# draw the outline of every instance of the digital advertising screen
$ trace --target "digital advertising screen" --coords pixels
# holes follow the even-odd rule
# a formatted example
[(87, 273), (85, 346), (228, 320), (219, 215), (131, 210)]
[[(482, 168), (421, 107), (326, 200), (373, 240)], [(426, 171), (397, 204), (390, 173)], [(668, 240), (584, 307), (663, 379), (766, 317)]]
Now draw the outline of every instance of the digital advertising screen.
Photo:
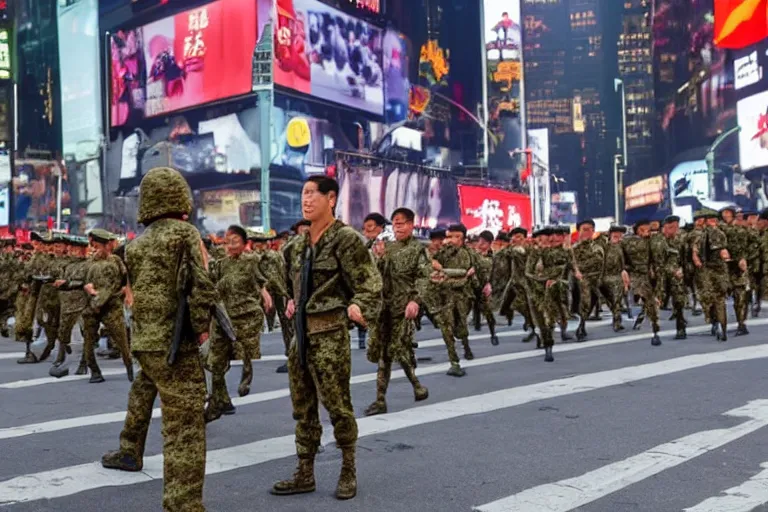
[[(258, 37), (257, 0), (219, 0), (130, 30), (122, 30), (112, 35), (110, 47), (111, 73), (111, 126), (119, 126), (135, 123), (146, 117), (156, 116), (248, 93), (252, 91), (252, 62), (254, 50)], [(260, 4), (270, 0), (258, 0)]]
[(628, 210), (647, 206), (660, 204), (663, 202), (665, 189), (667, 185), (666, 176), (656, 176), (639, 181), (625, 188), (625, 209)]
[(741, 127), (739, 134), (739, 162), (743, 173), (759, 167), (768, 166), (768, 90), (740, 100), (737, 104), (737, 110), (738, 122)]
[(523, 227), (529, 230), (532, 226), (532, 215), (530, 197), (524, 194), (486, 187), (458, 185), (459, 201), (461, 212), (461, 221), (467, 228), (468, 234), (476, 235), (487, 229), (495, 234), (502, 230), (507, 231), (516, 227)]
[(387, 30), (384, 35), (383, 46), (383, 71), (385, 104), (384, 109), (385, 123), (392, 124), (403, 121), (407, 118), (408, 113), (410, 90), (411, 85), (409, 78), (410, 59), (412, 58), (412, 46), (409, 40), (400, 32), (393, 30)]
[(384, 80), (382, 68), (383, 31), (380, 29), (315, 0), (277, 0), (274, 47), (274, 84), (324, 100), (378, 115), (384, 115)]

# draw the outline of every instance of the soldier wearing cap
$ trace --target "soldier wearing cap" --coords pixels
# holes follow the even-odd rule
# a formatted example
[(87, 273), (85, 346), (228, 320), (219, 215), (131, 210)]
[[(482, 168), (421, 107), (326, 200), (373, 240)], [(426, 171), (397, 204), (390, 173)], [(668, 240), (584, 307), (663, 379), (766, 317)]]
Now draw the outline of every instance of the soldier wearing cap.
[[(553, 259), (564, 266), (565, 275), (562, 282), (558, 282), (556, 287), (561, 295), (560, 300), (556, 303), (560, 313), (558, 315), (561, 334), (561, 341), (569, 341), (573, 339), (567, 331), (571, 308), (569, 306), (569, 298), (573, 296), (569, 291), (571, 283), (571, 278), (581, 279), (579, 270), (576, 264), (574, 254), (570, 244), (570, 226), (555, 226), (551, 228), (549, 248), (554, 254)], [(570, 259), (570, 263), (565, 263), (566, 259)], [(574, 300), (572, 305), (577, 304)]]
[(23, 275), (20, 279), (19, 291), (15, 305), (16, 315), (15, 335), (16, 341), (25, 343), (26, 348), (24, 357), (16, 362), (20, 364), (33, 364), (38, 362), (38, 357), (31, 351), (31, 345), (33, 341), (35, 314), (37, 310), (38, 300), (42, 283), (40, 277), (44, 271), (44, 263), (47, 258), (48, 248), (47, 241), (36, 232), (30, 234), (32, 249), (32, 256), (24, 265)]
[(491, 336), (491, 344), (495, 346), (499, 344), (499, 340), (496, 334), (496, 320), (493, 311), (490, 297), (489, 295), (492, 291), (492, 284), (491, 280), (494, 272), (494, 267), (493, 255), (491, 248), (494, 238), (493, 233), (486, 230), (478, 235), (478, 240), (474, 248), (477, 258), (477, 281), (473, 290), (474, 294), (473, 313), (474, 326), (476, 331), (481, 331), (481, 315), (485, 317)]
[(721, 222), (719, 227), (726, 236), (727, 240), (726, 244), (730, 257), (728, 265), (730, 284), (730, 292), (733, 298), (734, 311), (738, 326), (735, 335), (740, 336), (748, 334), (746, 323), (748, 312), (748, 303), (747, 290), (749, 283), (748, 261), (750, 257), (750, 234), (747, 228), (735, 221), (736, 208), (729, 206), (720, 211)]
[(46, 277), (42, 285), (38, 302), (37, 316), (38, 324), (44, 329), (46, 337), (46, 345), (42, 353), (39, 357), (40, 362), (47, 360), (55, 347), (59, 331), (60, 303), (58, 290), (53, 285), (54, 281), (62, 277), (65, 268), (68, 263), (67, 254), (67, 244), (62, 236), (56, 235), (49, 240), (50, 250), (43, 262), (41, 273)]
[(676, 321), (676, 331), (675, 340), (685, 340), (687, 336), (686, 329), (687, 324), (684, 314), (684, 309), (686, 301), (686, 294), (683, 271), (685, 252), (684, 240), (679, 233), (679, 226), (680, 218), (674, 215), (670, 215), (665, 218), (662, 225), (663, 246), (659, 252), (657, 262), (659, 284), (657, 297), (660, 302), (664, 297), (669, 296), (672, 302), (673, 316)]
[(747, 232), (747, 261), (749, 285), (747, 296), (747, 302), (752, 304), (752, 317), (758, 317), (760, 310), (760, 301), (759, 284), (761, 280), (762, 269), (761, 262), (761, 239), (759, 230), (757, 228), (757, 220), (759, 216), (758, 212), (745, 210), (741, 214), (741, 219), (736, 222)]
[(581, 271), (582, 277), (578, 282), (581, 300), (579, 313), (581, 317), (576, 333), (577, 341), (585, 341), (587, 336), (586, 325), (586, 320), (592, 310), (600, 301), (600, 287), (604, 277), (605, 249), (594, 240), (595, 232), (595, 222), (591, 219), (585, 219), (577, 223), (579, 241), (573, 249), (577, 268)]
[[(420, 329), (422, 319), (425, 314), (432, 324), (437, 328), (437, 321), (432, 311), (438, 311), (440, 307), (441, 283), (436, 283), (431, 281), (427, 284), (427, 288), (423, 296), (419, 316), (416, 321), (416, 328)], [(429, 256), (433, 258), (441, 248), (445, 240), (446, 236), (445, 230), (441, 229), (432, 229), (429, 234), (429, 242), (426, 248)]]
[(659, 306), (652, 280), (655, 276), (654, 270), (657, 266), (654, 256), (651, 243), (650, 220), (640, 220), (634, 224), (634, 235), (626, 238), (622, 241), (625, 257), (625, 261), (630, 279), (635, 301), (641, 303), (642, 309), (635, 320), (634, 329), (639, 329), (646, 315), (651, 323), (653, 334), (651, 343), (654, 347), (662, 344), (658, 333), (660, 329), (659, 324), (658, 310)]
[(509, 255), (505, 258), (509, 267), (508, 273), (510, 277), (505, 284), (500, 305), (500, 313), (508, 318), (511, 324), (515, 310), (522, 315), (524, 320), (524, 330), (531, 332), (521, 341), (530, 343), (536, 335), (535, 326), (527, 296), (525, 270), (526, 262), (530, 248), (527, 244), (527, 229), (518, 226), (510, 232), (511, 240), (510, 246), (504, 250)]
[(696, 213), (695, 218), (698, 222), (703, 220), (705, 224), (704, 230), (699, 231), (692, 245), (692, 258), (697, 271), (697, 289), (707, 322), (712, 324), (712, 335), (717, 337), (718, 341), (727, 341), (727, 321), (726, 300), (729, 284), (728, 262), (731, 258), (727, 248), (727, 235), (718, 227), (719, 214), (712, 210), (703, 210)]
[(623, 299), (628, 291), (630, 279), (626, 269), (625, 259), (623, 250), (622, 241), (627, 231), (626, 226), (612, 225), (609, 229), (609, 239), (608, 244), (604, 246), (605, 256), (604, 271), (601, 290), (610, 308), (612, 315), (614, 332), (620, 332), (624, 330), (621, 313)]
[[(499, 230), (491, 247), (492, 253), (492, 271), (491, 282), (493, 290), (491, 305), (493, 310), (498, 310), (502, 300), (505, 288), (511, 277), (510, 273), (511, 267), (509, 247), (510, 245), (510, 238), (508, 233)], [(511, 318), (508, 318), (509, 323), (511, 326)]]
[(0, 272), (5, 277), (0, 284), (0, 334), (4, 337), (9, 337), (9, 333), (7, 325), (8, 319), (14, 315), (15, 303), (19, 285), (18, 276), (22, 274), (22, 265), (20, 260), (14, 253), (16, 242), (15, 238), (9, 238), (0, 240), (3, 249), (0, 258)]

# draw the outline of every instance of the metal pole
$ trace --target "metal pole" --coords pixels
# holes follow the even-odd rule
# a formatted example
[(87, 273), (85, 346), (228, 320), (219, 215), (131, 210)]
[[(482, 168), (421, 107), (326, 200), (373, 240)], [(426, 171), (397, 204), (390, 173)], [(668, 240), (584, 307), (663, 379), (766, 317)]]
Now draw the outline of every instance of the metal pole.
[(480, 8), (481, 34), (481, 62), (482, 80), (483, 122), (483, 164), (487, 169), (489, 160), (489, 134), (488, 130), (489, 122), (489, 114), (488, 109), (489, 105), (488, 94), (488, 79), (486, 42), (486, 36), (484, 22), (484, 1), (480, 1)]
[(56, 230), (59, 231), (61, 230), (61, 206), (62, 184), (62, 171), (59, 167), (57, 174), (57, 187), (56, 210)]
[(257, 92), (259, 101), (258, 105), (260, 120), (260, 139), (261, 161), (260, 195), (262, 218), (262, 229), (265, 234), (271, 229), (271, 224), (270, 209), (271, 205), (270, 196), (270, 172), (269, 168), (271, 163), (271, 131), (272, 90), (262, 89)]
[(614, 155), (614, 180), (616, 188), (615, 195), (615, 219), (617, 223), (620, 223), (620, 214), (619, 207), (620, 209), (619, 190), (619, 173), (618, 169), (619, 159), (619, 155)]
[(623, 150), (623, 167), (626, 169), (628, 166), (627, 130), (626, 111), (626, 106), (625, 83), (621, 80), (622, 102), (622, 121), (623, 143), (622, 142)]
[(741, 131), (741, 126), (737, 126), (718, 136), (715, 140), (705, 156), (708, 174), (709, 188), (709, 196), (713, 201), (715, 198), (715, 152), (718, 146), (728, 137), (733, 134)]

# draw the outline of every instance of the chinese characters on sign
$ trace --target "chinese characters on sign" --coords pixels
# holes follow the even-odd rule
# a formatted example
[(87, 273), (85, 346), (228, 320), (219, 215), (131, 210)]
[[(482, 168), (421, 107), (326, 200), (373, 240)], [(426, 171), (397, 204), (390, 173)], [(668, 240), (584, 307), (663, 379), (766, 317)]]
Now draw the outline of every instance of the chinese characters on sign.
[(461, 214), (461, 221), (467, 228), (470, 234), (478, 234), (484, 230), (488, 230), (496, 234), (500, 231), (518, 227), (531, 228), (531, 205), (529, 196), (503, 190), (476, 186), (458, 185)]
[(11, 58), (10, 37), (8, 29), (2, 29), (0, 32), (0, 79), (11, 79)]
[(204, 7), (200, 9), (189, 13), (188, 22), (188, 27), (189, 35), (186, 36), (184, 42), (184, 59), (204, 57), (206, 51), (206, 47), (203, 38), (203, 30), (209, 26), (209, 16), (207, 7)]

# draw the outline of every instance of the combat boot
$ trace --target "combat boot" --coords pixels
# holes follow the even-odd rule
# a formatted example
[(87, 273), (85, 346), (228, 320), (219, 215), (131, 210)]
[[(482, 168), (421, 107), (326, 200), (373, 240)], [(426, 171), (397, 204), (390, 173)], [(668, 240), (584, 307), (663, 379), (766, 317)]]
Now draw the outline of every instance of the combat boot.
[(340, 500), (346, 500), (354, 498), (357, 493), (357, 486), (355, 460), (355, 447), (349, 447), (347, 448), (342, 448), (342, 466), (336, 492), (336, 498)]
[(89, 380), (89, 383), (102, 383), (106, 381), (100, 371), (91, 371), (91, 376)]
[(66, 357), (67, 349), (71, 352), (71, 348), (68, 346), (60, 345), (58, 354), (56, 359), (52, 366), (49, 370), (49, 375), (56, 378), (61, 378), (69, 374), (69, 369), (63, 366)]
[(429, 396), (428, 388), (425, 387), (420, 384), (414, 388), (414, 397), (416, 402), (422, 401), (426, 400)]
[(55, 340), (51, 341), (52, 340), (49, 340), (40, 356), (39, 355), (38, 362), (42, 362), (48, 359), (48, 358), (52, 352), (55, 347)]
[(88, 371), (87, 365), (85, 361), (81, 360), (76, 371), (75, 370), (75, 375), (86, 375)]
[(528, 343), (532, 341), (536, 336), (536, 334), (535, 330), (532, 330), (527, 336), (522, 339), (523, 344), (524, 343)]
[(297, 469), (291, 480), (287, 480), (276, 482), (270, 492), (274, 495), (283, 496), (315, 492), (316, 486), (314, 472), (314, 455), (307, 457), (300, 457), (298, 463)]
[(125, 454), (117, 450), (106, 453), (102, 458), (102, 466), (107, 469), (113, 469), (130, 472), (137, 472), (142, 470), (143, 464), (131, 455)]
[(366, 409), (364, 413), (367, 416), (372, 416), (382, 414), (387, 414), (387, 406), (385, 401), (381, 400), (377, 400), (369, 405)]
[(465, 376), (465, 372), (460, 366), (458, 363), (452, 363), (450, 368), (448, 372), (447, 373), (448, 376), (461, 377)]
[(682, 318), (682, 314), (676, 316), (676, 334), (674, 338), (676, 340), (683, 340), (687, 339), (686, 324), (685, 320)]
[(24, 358), (17, 360), (17, 364), (34, 364), (38, 362), (38, 359), (32, 351), (30, 347), (31, 343), (27, 342), (26, 346), (26, 350)]
[(662, 343), (657, 331), (654, 331), (654, 333), (651, 341), (651, 345), (654, 346), (658, 346), (662, 345)]
[(717, 331), (716, 334), (717, 340), (721, 342), (725, 342), (728, 340), (727, 335), (727, 329), (725, 325), (719, 323), (715, 323)]
[(740, 324), (737, 328), (736, 333), (735, 331), (735, 336), (742, 336), (750, 334), (745, 324)]
[(545, 347), (545, 362), (554, 362), (553, 351), (551, 346), (547, 346), (549, 347)]
[(581, 324), (576, 331), (577, 342), (582, 342), (586, 341), (587, 337), (587, 333), (585, 327), (582, 322), (582, 326)]
[(498, 346), (500, 342), (498, 336), (495, 334), (494, 333), (491, 337), (491, 345), (494, 346)]
[(276, 369), (276, 373), (283, 374), (287, 374), (288, 372), (288, 367), (286, 362), (285, 364), (284, 364), (280, 366)]
[(461, 341), (464, 349), (464, 356), (465, 360), (473, 360), (474, 356), (471, 349), (469, 345), (469, 339), (465, 339)]
[(614, 332), (620, 332), (625, 330), (624, 326), (623, 326), (621, 317), (620, 315), (616, 317), (614, 317), (613, 324), (613, 328)]
[(633, 325), (633, 330), (639, 330), (641, 326), (645, 319), (645, 311), (641, 310), (638, 314)]

